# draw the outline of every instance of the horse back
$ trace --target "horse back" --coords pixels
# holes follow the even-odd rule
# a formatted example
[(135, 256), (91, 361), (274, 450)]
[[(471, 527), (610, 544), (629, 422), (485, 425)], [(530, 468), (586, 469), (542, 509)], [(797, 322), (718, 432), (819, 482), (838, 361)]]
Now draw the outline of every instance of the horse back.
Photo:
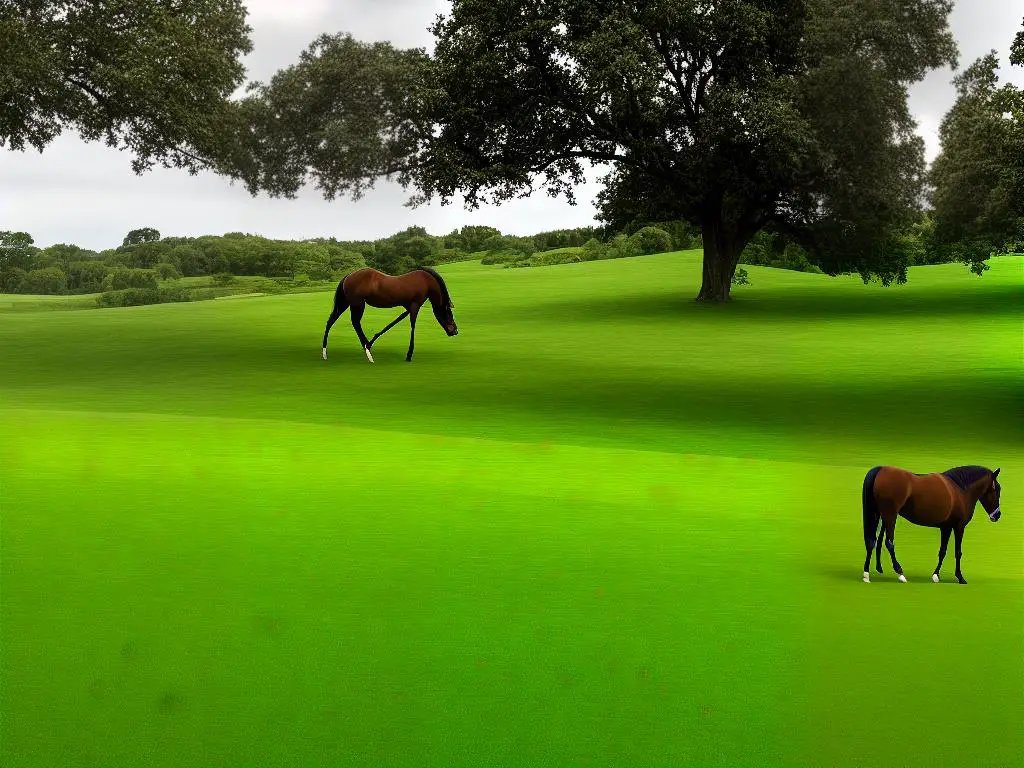
[(363, 302), (374, 307), (383, 308), (407, 306), (411, 303), (422, 303), (426, 297), (429, 287), (425, 273), (414, 271), (398, 276), (392, 276), (370, 267), (366, 267), (350, 273), (343, 281), (345, 294), (350, 302)]
[(947, 478), (940, 473), (917, 474), (895, 467), (884, 467), (879, 473), (875, 483), (875, 493), (878, 504), (888, 506), (912, 523), (928, 526), (940, 526), (958, 511), (960, 495)]

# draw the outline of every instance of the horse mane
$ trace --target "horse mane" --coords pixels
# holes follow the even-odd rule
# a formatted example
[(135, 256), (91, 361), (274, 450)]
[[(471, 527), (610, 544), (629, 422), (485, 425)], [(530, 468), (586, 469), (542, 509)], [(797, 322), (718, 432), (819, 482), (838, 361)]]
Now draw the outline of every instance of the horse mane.
[(941, 473), (955, 483), (960, 489), (965, 490), (972, 484), (987, 474), (991, 474), (991, 470), (984, 467), (973, 465), (951, 468), (943, 473)]
[(419, 269), (431, 276), (438, 282), (443, 300), (447, 306), (451, 306), (451, 298), (446, 283), (440, 274), (434, 270), (428, 267), (420, 267)]

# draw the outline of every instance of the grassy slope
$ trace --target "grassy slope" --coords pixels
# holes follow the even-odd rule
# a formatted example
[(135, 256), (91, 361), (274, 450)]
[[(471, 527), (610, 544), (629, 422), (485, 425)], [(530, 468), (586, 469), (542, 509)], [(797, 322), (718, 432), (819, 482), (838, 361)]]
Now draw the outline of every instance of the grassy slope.
[[(424, 315), (414, 365), (404, 364), (404, 325), (378, 343), (375, 367), (365, 364), (346, 319), (334, 329), (329, 363), (318, 360), (328, 298), (321, 294), (98, 311), (0, 315), (0, 548), (2, 663), (0, 754), (4, 765), (478, 764), (933, 765), (953, 753), (965, 764), (1012, 765), (1023, 751), (1024, 517), (1014, 514), (1014, 480), (1022, 475), (1020, 258), (1002, 259), (980, 280), (956, 265), (915, 269), (909, 285), (887, 290), (850, 280), (756, 269), (730, 308), (697, 307), (689, 300), (700, 274), (695, 253), (525, 270), (446, 265), (462, 334), (449, 340)], [(926, 471), (966, 462), (1004, 466), (1006, 514), (998, 526), (975, 520), (965, 540), (967, 588), (929, 583), (938, 534), (901, 523), (896, 541), (911, 584), (898, 586), (890, 573), (862, 585), (859, 489), (865, 469), (883, 461)], [(380, 310), (365, 322), (369, 331), (392, 319)]]

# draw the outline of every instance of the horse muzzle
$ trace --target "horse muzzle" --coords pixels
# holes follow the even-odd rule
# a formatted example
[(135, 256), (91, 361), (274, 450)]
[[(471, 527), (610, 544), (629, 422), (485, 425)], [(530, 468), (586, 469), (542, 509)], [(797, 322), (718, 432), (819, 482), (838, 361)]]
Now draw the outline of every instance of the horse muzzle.
[(1001, 510), (998, 506), (995, 510), (989, 513), (990, 521), (994, 523), (1000, 519), (1001, 515)]

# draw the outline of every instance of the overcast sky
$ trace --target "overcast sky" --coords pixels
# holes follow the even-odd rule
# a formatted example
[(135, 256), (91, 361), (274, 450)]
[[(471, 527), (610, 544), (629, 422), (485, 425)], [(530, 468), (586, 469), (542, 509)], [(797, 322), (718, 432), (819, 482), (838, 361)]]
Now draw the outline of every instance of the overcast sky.
[[(331, 235), (343, 239), (373, 239), (417, 224), (438, 235), (466, 224), (489, 224), (514, 235), (594, 223), (592, 199), (599, 186), (592, 182), (578, 189), (576, 207), (542, 194), (469, 213), (457, 202), (412, 209), (402, 206), (408, 195), (398, 186), (381, 183), (357, 204), (346, 199), (326, 202), (311, 188), (294, 200), (251, 197), (244, 189), (210, 173), (193, 176), (181, 171), (157, 169), (137, 177), (130, 169), (131, 157), (96, 144), (87, 144), (68, 132), (40, 153), (0, 150), (0, 230), (28, 231), (40, 247), (67, 241), (95, 251), (118, 245), (129, 230), (149, 225), (165, 235), (192, 236), (240, 231), (289, 240)], [(255, 49), (247, 61), (249, 79), (266, 80), (278, 69), (296, 62), (299, 54), (320, 32), (349, 32), (363, 40), (389, 40), (399, 46), (432, 48), (432, 38), (427, 29), (438, 12), (447, 12), (450, 2), (431, 0), (248, 0)], [(960, 0), (950, 20), (960, 48), (961, 68), (994, 48), (1004, 61), (1003, 77), (1024, 86), (1024, 71), (1007, 65), (1008, 48), (1024, 17), (1021, 0)], [(936, 71), (912, 90), (911, 103), (932, 158), (938, 149), (937, 128), (954, 97), (950, 70)]]

